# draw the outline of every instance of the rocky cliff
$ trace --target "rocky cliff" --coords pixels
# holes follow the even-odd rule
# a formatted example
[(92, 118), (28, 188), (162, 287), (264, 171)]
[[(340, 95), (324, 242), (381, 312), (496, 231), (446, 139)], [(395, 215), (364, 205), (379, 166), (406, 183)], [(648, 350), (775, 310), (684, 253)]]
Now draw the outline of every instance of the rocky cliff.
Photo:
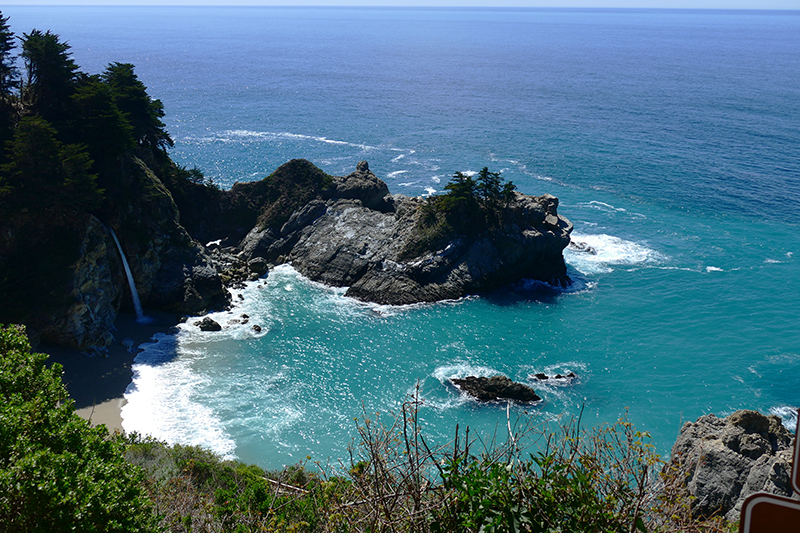
[[(468, 233), (455, 228), (430, 239), (425, 226), (426, 200), (392, 194), (362, 161), (353, 173), (339, 177), (329, 176), (306, 160), (291, 160), (262, 181), (235, 185), (229, 192), (184, 178), (187, 172), (174, 166), (164, 154), (162, 161), (129, 152), (107, 170), (106, 204), (93, 212), (61, 212), (51, 217), (19, 212), (2, 223), (0, 273), (7, 291), (28, 285), (27, 291), (16, 290), (0, 320), (23, 322), (43, 340), (80, 349), (106, 347), (112, 338), (113, 324), (120, 307), (131, 307), (131, 298), (116, 247), (110, 238), (109, 227), (118, 235), (144, 307), (191, 315), (224, 307), (230, 302), (222, 281), (232, 283), (266, 274), (266, 263), (288, 262), (311, 279), (335, 286), (348, 286), (348, 296), (391, 305), (435, 301), (491, 290), (527, 278), (558, 284), (568, 282), (562, 251), (568, 244), (572, 225), (557, 213), (558, 199), (548, 195), (537, 197), (515, 193), (506, 199), (499, 222)], [(210, 252), (194, 238), (235, 243)]]
[(294, 211), (281, 226), (255, 226), (238, 245), (246, 259), (263, 258), (271, 262), (289, 262), (301, 273), (312, 279), (329, 285), (349, 287), (347, 295), (363, 300), (386, 304), (406, 304), (456, 298), (469, 294), (487, 291), (527, 278), (558, 284), (568, 282), (562, 251), (568, 245), (572, 224), (557, 213), (558, 199), (548, 195), (536, 197), (516, 193), (505, 208), (508, 213), (503, 226), (472, 235), (455, 233), (432, 249), (412, 245), (420, 240), (420, 219), (423, 215), (424, 199), (389, 194), (387, 186), (370, 171), (367, 162), (361, 162), (354, 173), (344, 177), (334, 177), (331, 184), (305, 205)]
[[(684, 476), (689, 493), (693, 498), (691, 509), (693, 517), (723, 516), (730, 521), (738, 521), (744, 500), (753, 493), (764, 492), (792, 498), (792, 488), (790, 483), (793, 437), (777, 416), (765, 416), (755, 411), (741, 410), (723, 419), (710, 414), (684, 424), (672, 449), (670, 464)], [(800, 495), (794, 495), (795, 499), (800, 499)]]
[(114, 322), (121, 307), (131, 307), (131, 296), (118, 251), (108, 228), (116, 232), (129, 263), (144, 307), (183, 313), (197, 313), (226, 306), (228, 296), (203, 247), (192, 239), (179, 223), (178, 211), (169, 192), (147, 163), (130, 152), (116, 161), (114, 188), (107, 191), (107, 203), (92, 212), (66, 209), (25, 209), (4, 213), (0, 220), (0, 321), (25, 323), (33, 339), (81, 350), (102, 350), (113, 340)]

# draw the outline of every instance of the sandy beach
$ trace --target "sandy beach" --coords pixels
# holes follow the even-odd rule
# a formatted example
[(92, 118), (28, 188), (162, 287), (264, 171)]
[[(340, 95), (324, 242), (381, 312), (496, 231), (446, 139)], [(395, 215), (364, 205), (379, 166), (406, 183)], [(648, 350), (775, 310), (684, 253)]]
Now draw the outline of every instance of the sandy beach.
[(90, 356), (78, 351), (45, 344), (38, 345), (34, 351), (49, 354), (48, 362), (59, 363), (63, 368), (63, 381), (71, 397), (75, 403), (76, 412), (94, 425), (105, 424), (110, 431), (123, 431), (122, 427), (121, 408), (125, 405), (124, 393), (132, 379), (132, 364), (137, 354), (141, 351), (140, 346), (150, 341), (156, 333), (167, 331), (178, 322), (179, 316), (169, 313), (156, 313), (148, 312), (148, 316), (152, 321), (147, 324), (138, 324), (133, 313), (119, 313), (115, 325), (117, 330), (114, 334), (115, 340), (110, 347), (106, 356)]

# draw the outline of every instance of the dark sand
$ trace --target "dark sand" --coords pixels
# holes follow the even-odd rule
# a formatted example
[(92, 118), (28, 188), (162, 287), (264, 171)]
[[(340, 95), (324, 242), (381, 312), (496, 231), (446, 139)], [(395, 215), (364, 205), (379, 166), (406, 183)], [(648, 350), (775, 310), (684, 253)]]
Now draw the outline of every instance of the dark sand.
[(168, 313), (148, 312), (147, 316), (153, 321), (147, 324), (138, 324), (132, 313), (120, 313), (115, 323), (117, 330), (114, 334), (115, 340), (109, 348), (107, 356), (89, 356), (78, 351), (40, 343), (34, 351), (49, 354), (48, 363), (54, 362), (63, 365), (63, 380), (79, 415), (89, 420), (94, 425), (105, 424), (110, 431), (118, 430), (122, 432), (120, 411), (124, 403), (124, 393), (132, 379), (131, 367), (136, 354), (140, 352), (140, 345), (149, 342), (156, 333), (165, 332), (178, 323), (179, 316)]

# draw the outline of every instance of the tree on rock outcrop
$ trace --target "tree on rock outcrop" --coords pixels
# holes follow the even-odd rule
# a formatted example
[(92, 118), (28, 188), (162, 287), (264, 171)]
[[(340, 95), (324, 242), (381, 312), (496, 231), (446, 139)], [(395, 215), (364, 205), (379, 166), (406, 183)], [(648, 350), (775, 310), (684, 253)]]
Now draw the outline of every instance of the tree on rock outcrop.
[(496, 230), (508, 219), (507, 212), (515, 194), (516, 187), (511, 181), (505, 182), (500, 172), (490, 172), (487, 166), (478, 173), (476, 180), (469, 174), (457, 171), (444, 188), (446, 192), (440, 195), (431, 196), (423, 205), (415, 233), (402, 253), (403, 257), (411, 257), (426, 250), (430, 251), (457, 236), (472, 236)]
[(173, 141), (165, 129), (165, 125), (161, 120), (164, 116), (163, 105), (160, 100), (153, 100), (147, 93), (145, 85), (140, 81), (134, 72), (134, 65), (127, 63), (117, 63), (109, 64), (102, 76), (103, 81), (111, 88), (117, 106), (131, 124), (135, 141), (141, 145), (156, 149), (162, 149), (173, 146)]

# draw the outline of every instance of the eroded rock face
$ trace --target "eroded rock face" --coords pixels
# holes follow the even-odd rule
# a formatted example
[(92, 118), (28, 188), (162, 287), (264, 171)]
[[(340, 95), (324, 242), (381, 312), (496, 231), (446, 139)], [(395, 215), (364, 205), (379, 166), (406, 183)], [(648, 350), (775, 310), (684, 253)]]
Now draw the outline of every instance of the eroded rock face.
[(245, 259), (261, 257), (271, 262), (289, 262), (303, 275), (328, 285), (349, 287), (346, 295), (362, 300), (395, 305), (458, 298), (468, 294), (489, 291), (526, 278), (559, 284), (568, 282), (562, 251), (568, 245), (572, 224), (557, 213), (558, 199), (549, 195), (534, 197), (516, 193), (509, 205), (509, 221), (502, 228), (471, 237), (455, 237), (438, 249), (409, 257), (408, 250), (422, 213), (423, 199), (388, 194), (387, 186), (370, 172), (366, 162), (361, 162), (355, 172), (344, 178), (334, 178), (333, 190), (296, 211), (281, 228), (254, 228), (240, 244)]
[[(140, 159), (132, 158), (119, 171), (131, 182), (128, 186), (132, 191), (130, 200), (121, 207), (111, 224), (118, 236), (131, 268), (143, 306), (165, 310), (181, 314), (200, 314), (206, 311), (223, 309), (228, 303), (228, 294), (223, 286), (219, 276), (203, 246), (193, 240), (179, 222), (178, 211), (169, 192), (151, 170)], [(125, 301), (129, 303), (129, 296), (125, 294)]]
[(117, 257), (116, 248), (105, 226), (91, 214), (79, 217), (83, 222), (82, 231), (77, 232), (79, 236), (78, 260), (71, 266), (71, 274), (66, 284), (65, 307), (51, 310), (50, 317), (44, 317), (37, 321), (41, 328), (39, 332), (43, 340), (57, 344), (81, 350), (102, 349), (108, 346), (113, 339), (113, 327), (119, 308), (121, 297), (121, 264)]
[(524, 403), (540, 401), (541, 399), (532, 388), (524, 384), (515, 382), (504, 376), (482, 377), (468, 376), (462, 379), (455, 378), (450, 381), (460, 389), (480, 401), (492, 401), (511, 400)]
[(671, 454), (671, 463), (677, 466), (686, 478), (687, 487), (691, 495), (695, 497), (692, 503), (692, 514), (697, 517), (723, 516), (730, 521), (738, 521), (744, 499), (756, 492), (764, 492), (791, 497), (792, 491), (790, 479), (793, 437), (776, 415), (766, 416), (755, 411), (741, 410), (721, 420), (712, 414), (702, 416), (695, 422), (688, 422), (682, 427)]

